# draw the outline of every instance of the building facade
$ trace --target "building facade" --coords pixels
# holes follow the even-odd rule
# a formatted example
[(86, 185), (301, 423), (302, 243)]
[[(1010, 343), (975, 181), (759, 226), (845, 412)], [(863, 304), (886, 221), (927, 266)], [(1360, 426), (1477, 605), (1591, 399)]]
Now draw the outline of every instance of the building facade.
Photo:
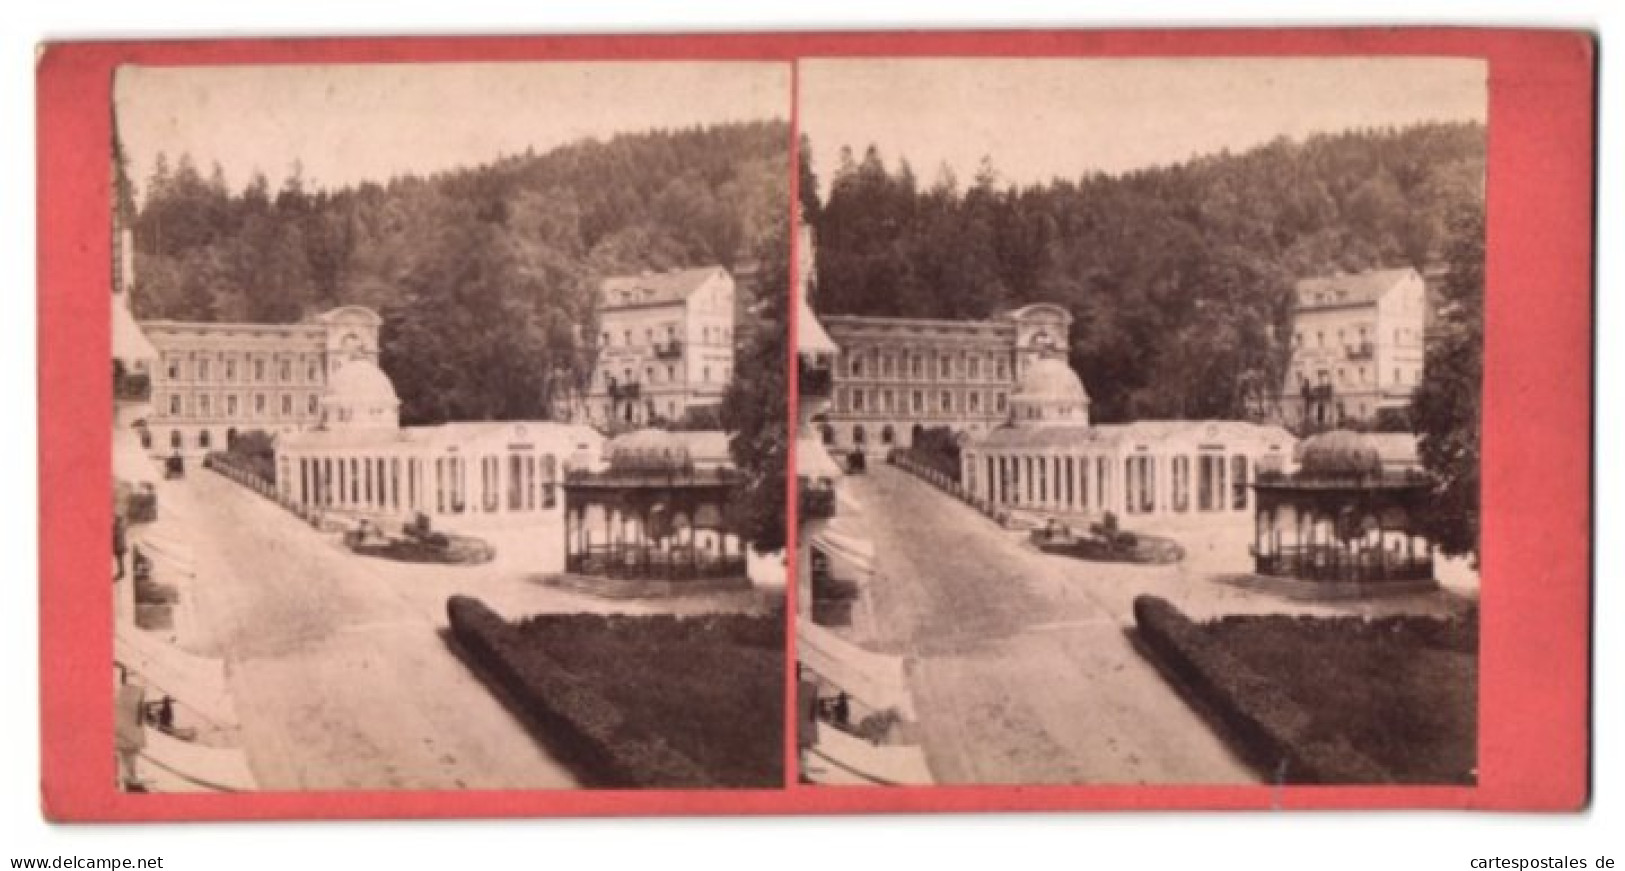
[(1374, 420), (1384, 409), (1405, 409), (1423, 374), (1427, 295), (1423, 278), (1415, 270), (1406, 268), (1306, 279), (1296, 284), (1291, 360), (1279, 399), (1284, 422), (1309, 430)]
[(832, 447), (878, 451), (911, 446), (921, 430), (944, 426), (957, 433), (982, 434), (1007, 421), (1011, 414), (1011, 397), (1018, 380), (1038, 358), (1066, 350), (1072, 316), (1061, 307), (1041, 302), (982, 320), (951, 320), (829, 315), (820, 319), (839, 351), (832, 366), (832, 404), (820, 428), (822, 441)]
[(144, 443), (152, 453), (193, 455), (224, 449), (237, 434), (258, 429), (274, 434), (291, 434), (319, 424), (323, 415), (322, 398), (330, 380), (348, 360), (377, 361), (380, 317), (369, 309), (346, 305), (297, 324), (240, 324), (147, 320), (139, 326), (158, 353), (151, 370), (151, 412), (146, 421)]
[(640, 427), (681, 420), (692, 408), (719, 406), (733, 373), (736, 306), (734, 280), (721, 266), (608, 278), (601, 287), (596, 365), (587, 391), (586, 410), (589, 422), (604, 428)]

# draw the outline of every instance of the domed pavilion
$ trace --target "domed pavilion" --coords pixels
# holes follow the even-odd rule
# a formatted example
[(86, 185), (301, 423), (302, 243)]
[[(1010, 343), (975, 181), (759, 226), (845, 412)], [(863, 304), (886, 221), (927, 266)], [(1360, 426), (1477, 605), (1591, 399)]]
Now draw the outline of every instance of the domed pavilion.
[(1252, 549), (1258, 575), (1331, 583), (1430, 583), (1434, 580), (1433, 545), (1419, 529), (1429, 499), (1430, 481), (1415, 465), (1414, 456), (1396, 458), (1391, 444), (1411, 439), (1338, 430), (1310, 437), (1300, 445), (1299, 470), (1291, 475), (1261, 476), (1256, 483), (1255, 540)]

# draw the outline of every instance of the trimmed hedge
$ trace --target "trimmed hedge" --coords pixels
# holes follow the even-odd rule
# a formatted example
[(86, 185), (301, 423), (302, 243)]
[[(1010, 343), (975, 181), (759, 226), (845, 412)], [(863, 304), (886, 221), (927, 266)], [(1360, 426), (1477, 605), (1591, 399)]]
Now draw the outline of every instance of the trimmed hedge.
[(592, 787), (661, 788), (773, 787), (782, 783), (783, 616), (712, 615), (692, 618), (608, 616), (588, 614), (544, 615), (510, 624), (476, 599), (458, 596), (447, 601), (452, 634), (477, 666), (509, 694), (544, 735), (550, 748), (571, 764), (585, 783)]
[(1269, 779), (1289, 783), (1342, 783), (1377, 784), (1394, 782), (1388, 772), (1350, 744), (1345, 737), (1317, 727), (1316, 718), (1296, 702), (1282, 686), (1246, 666), (1164, 599), (1152, 596), (1138, 596), (1133, 605), (1136, 626), (1147, 647), (1158, 656), (1161, 664), (1210, 707), (1235, 739), (1264, 768)]

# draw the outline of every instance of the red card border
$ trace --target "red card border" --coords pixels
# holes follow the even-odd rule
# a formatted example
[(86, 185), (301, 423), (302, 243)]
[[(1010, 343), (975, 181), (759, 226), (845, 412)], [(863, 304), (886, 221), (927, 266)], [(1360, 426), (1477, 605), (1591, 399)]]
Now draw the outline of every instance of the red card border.
[[(1440, 808), (1563, 810), (1584, 806), (1589, 788), (1594, 91), (1595, 45), (1590, 34), (1486, 29), (1314, 29), (808, 33), (358, 38), (76, 43), (49, 46), (37, 67), (41, 577), (42, 797), (48, 818), (79, 821), (745, 814), (1022, 810)], [(1485, 59), (1489, 67), (1488, 289), (1484, 411), (1480, 777), (1477, 787), (992, 786), (905, 788), (826, 788), (787, 783), (783, 790), (725, 791), (288, 792), (235, 795), (127, 795), (114, 789), (110, 679), (112, 609), (102, 533), (110, 524), (110, 386), (103, 368), (84, 363), (108, 358), (110, 262), (108, 146), (112, 73), (122, 63), (167, 65), (577, 60), (794, 60), (842, 56), (1167, 57), (1228, 56), (1435, 56)]]

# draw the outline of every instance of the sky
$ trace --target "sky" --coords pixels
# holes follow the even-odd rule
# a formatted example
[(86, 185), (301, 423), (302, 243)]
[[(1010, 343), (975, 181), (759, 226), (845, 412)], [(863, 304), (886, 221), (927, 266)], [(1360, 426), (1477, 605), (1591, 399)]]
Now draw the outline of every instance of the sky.
[(275, 190), (298, 161), (308, 190), (483, 163), (533, 147), (537, 153), (586, 137), (607, 138), (617, 133), (743, 120), (790, 118), (790, 67), (781, 63), (715, 62), (561, 62), (160, 68), (125, 66), (116, 75), (114, 97), (121, 136), (139, 195), (160, 151), (172, 162), (186, 152), (204, 174), (218, 161), (232, 190), (244, 188), (256, 171), (264, 172)]
[(843, 144), (860, 160), (868, 144), (876, 144), (889, 167), (906, 157), (923, 186), (932, 183), (945, 162), (963, 187), (970, 183), (984, 154), (990, 156), (1002, 184), (1025, 184), (1174, 163), (1224, 149), (1237, 152), (1284, 135), (1293, 138), (1363, 126), (1403, 125), (1428, 120), (1485, 120), (1487, 109), (1486, 66), (1477, 60), (1431, 58), (1283, 59), (993, 59), (819, 60), (803, 62), (800, 74), (800, 127), (810, 140), (815, 171), (825, 194)]

